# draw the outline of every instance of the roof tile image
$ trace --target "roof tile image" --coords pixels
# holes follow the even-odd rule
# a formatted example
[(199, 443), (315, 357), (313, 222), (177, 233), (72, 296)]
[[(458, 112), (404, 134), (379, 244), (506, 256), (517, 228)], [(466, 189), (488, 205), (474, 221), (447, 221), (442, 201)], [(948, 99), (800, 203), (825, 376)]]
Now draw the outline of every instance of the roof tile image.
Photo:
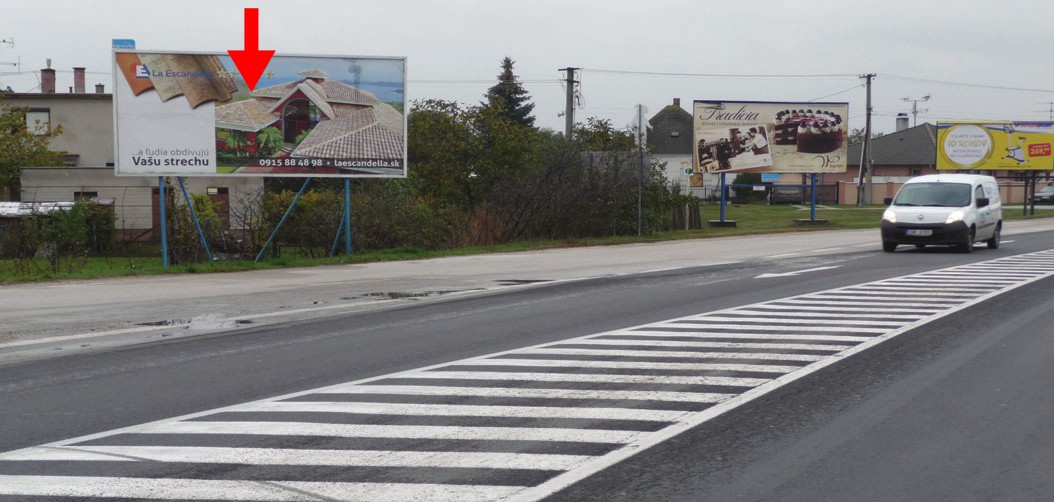
[(257, 89), (251, 93), (251, 99), (216, 107), (217, 128), (254, 132), (281, 121), (283, 108), (290, 100), (306, 98), (318, 111), (317, 121), (301, 142), (291, 153), (292, 157), (344, 158), (353, 159), (384, 159), (401, 158), (404, 154), (404, 115), (371, 93), (342, 82), (326, 80), (329, 76), (318, 70), (309, 70), (298, 73), (303, 79)]
[(243, 131), (258, 131), (273, 124), (278, 121), (278, 116), (270, 111), (267, 105), (256, 100), (245, 100), (216, 108), (216, 123), (219, 128)]

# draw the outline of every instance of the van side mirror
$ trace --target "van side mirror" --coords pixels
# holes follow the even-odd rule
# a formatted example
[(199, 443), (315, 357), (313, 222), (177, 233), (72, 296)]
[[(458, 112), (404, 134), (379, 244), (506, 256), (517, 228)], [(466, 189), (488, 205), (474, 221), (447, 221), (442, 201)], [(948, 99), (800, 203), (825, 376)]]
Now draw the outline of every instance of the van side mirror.
[(990, 199), (986, 197), (981, 197), (976, 200), (976, 206), (979, 208), (987, 207), (990, 203)]
[(893, 200), (893, 198), (891, 197), (885, 197), (883, 200), (884, 204), (887, 206), (891, 205)]

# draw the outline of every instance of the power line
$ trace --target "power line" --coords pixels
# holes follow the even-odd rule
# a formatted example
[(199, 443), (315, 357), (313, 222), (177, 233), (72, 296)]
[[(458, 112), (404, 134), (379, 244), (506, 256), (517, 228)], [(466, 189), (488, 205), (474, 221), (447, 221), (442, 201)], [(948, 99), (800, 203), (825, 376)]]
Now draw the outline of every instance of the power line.
[(841, 94), (854, 90), (858, 89), (864, 86), (863, 84), (858, 84), (846, 89), (830, 94), (820, 97), (809, 100), (807, 102), (813, 102), (818, 101)]
[(626, 70), (619, 70), (588, 68), (583, 68), (580, 70), (601, 73), (650, 76), (721, 78), (850, 78), (848, 77), (857, 78), (857, 74), (728, 74), (694, 73), (660, 72), (653, 72)]
[(1054, 90), (1046, 89), (1021, 88), (1015, 87), (965, 83), (963, 82), (955, 82), (904, 76), (889, 74), (883, 74), (883, 76), (894, 79), (914, 81), (935, 84), (995, 90), (1022, 92), (1049, 93), (1048, 94), (1054, 93)]

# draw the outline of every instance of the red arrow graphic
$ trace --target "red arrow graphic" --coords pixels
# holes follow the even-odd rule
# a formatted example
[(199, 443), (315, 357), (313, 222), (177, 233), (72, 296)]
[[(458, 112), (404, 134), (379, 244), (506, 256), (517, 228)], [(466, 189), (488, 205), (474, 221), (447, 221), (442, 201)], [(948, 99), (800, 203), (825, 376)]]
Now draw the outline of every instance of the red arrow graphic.
[(236, 66), (241, 73), (251, 92), (262, 75), (275, 51), (259, 49), (259, 31), (258, 8), (244, 8), (245, 23), (244, 42), (244, 50), (227, 50)]

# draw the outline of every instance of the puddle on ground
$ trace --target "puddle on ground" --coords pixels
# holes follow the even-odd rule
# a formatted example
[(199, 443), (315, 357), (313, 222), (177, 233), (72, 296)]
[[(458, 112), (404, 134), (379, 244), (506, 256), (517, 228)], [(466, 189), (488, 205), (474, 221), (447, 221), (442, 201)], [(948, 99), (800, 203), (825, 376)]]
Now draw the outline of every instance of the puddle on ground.
[(136, 325), (141, 326), (169, 326), (179, 324), (185, 324), (189, 322), (184, 320), (160, 320), (158, 321), (144, 322), (140, 323), (136, 323)]
[(500, 280), (498, 282), (499, 285), (504, 286), (523, 285), (550, 282), (550, 280), (532, 280), (510, 279)]
[(438, 290), (411, 292), (374, 292), (351, 296), (342, 297), (341, 299), (351, 301), (365, 298), (389, 300), (399, 300), (403, 299), (414, 300), (426, 298), (432, 298), (450, 294), (477, 291), (483, 291), (482, 287), (462, 290)]

